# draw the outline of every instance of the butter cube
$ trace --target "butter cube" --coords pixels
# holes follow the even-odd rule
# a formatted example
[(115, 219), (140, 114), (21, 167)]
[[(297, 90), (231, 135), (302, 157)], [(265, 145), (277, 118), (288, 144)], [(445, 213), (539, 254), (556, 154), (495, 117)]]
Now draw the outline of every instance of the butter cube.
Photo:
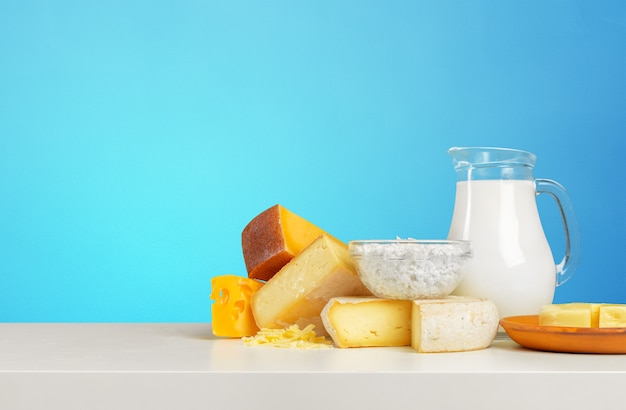
[(607, 304), (605, 305), (601, 305), (599, 309), (599, 328), (617, 328), (626, 327), (626, 305), (617, 305)]
[(544, 305), (541, 309), (539, 317), (539, 325), (545, 326), (580, 327), (589, 328), (594, 327), (598, 327), (599, 304), (585, 303), (566, 303), (564, 304), (554, 304)]

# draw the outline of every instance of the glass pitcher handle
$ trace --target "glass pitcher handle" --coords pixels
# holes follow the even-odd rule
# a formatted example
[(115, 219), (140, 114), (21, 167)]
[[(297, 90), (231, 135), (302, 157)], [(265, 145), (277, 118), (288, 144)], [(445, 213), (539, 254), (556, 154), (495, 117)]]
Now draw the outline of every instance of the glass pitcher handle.
[(551, 195), (557, 202), (563, 221), (565, 232), (565, 253), (562, 259), (556, 266), (556, 272), (557, 276), (556, 285), (559, 286), (565, 283), (572, 275), (578, 266), (581, 250), (581, 241), (578, 223), (569, 195), (564, 187), (555, 181), (547, 179), (535, 179), (537, 195), (546, 193)]

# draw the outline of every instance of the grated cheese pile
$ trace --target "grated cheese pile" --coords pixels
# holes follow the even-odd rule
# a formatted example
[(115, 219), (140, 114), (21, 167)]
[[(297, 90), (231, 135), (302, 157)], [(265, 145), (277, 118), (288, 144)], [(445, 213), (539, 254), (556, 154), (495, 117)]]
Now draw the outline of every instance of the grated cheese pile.
[(265, 346), (283, 348), (311, 349), (324, 348), (332, 348), (332, 343), (323, 336), (317, 336), (314, 330), (314, 325), (310, 324), (303, 329), (300, 329), (299, 326), (294, 324), (287, 328), (283, 329), (274, 329), (262, 328), (255, 336), (245, 337), (241, 337), (244, 344), (250, 346)]

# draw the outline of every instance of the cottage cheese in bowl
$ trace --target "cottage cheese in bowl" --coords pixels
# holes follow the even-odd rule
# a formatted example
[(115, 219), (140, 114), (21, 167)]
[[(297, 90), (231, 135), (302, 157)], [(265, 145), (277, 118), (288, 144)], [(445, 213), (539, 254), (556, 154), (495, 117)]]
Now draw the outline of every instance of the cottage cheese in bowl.
[(376, 296), (382, 298), (408, 300), (430, 298), (439, 298), (447, 296), (457, 287), (462, 278), (461, 268), (471, 257), (470, 243), (466, 241), (397, 239), (395, 240), (355, 240), (349, 242), (349, 251), (355, 262), (359, 276), (364, 285)]

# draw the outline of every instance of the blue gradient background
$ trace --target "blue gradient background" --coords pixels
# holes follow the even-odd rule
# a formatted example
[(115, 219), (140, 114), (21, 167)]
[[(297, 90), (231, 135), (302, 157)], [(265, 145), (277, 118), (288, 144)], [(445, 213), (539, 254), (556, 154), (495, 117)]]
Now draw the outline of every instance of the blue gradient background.
[[(624, 156), (626, 145), (626, 1), (161, 1), (25, 1), (0, 2), (0, 321), (210, 321), (210, 278), (225, 273), (246, 274), (240, 247), (240, 232), (251, 218), (278, 202), (344, 240), (404, 236), (445, 239), (453, 210), (455, 177), (447, 151), (450, 146), (485, 145), (525, 149), (537, 153), (536, 177), (556, 179), (569, 189), (581, 226), (583, 251), (580, 266), (570, 281), (557, 289), (555, 301), (585, 300), (626, 303)], [(538, 197), (540, 213), (556, 259), (560, 259), (564, 248), (561, 219), (551, 198)]]

